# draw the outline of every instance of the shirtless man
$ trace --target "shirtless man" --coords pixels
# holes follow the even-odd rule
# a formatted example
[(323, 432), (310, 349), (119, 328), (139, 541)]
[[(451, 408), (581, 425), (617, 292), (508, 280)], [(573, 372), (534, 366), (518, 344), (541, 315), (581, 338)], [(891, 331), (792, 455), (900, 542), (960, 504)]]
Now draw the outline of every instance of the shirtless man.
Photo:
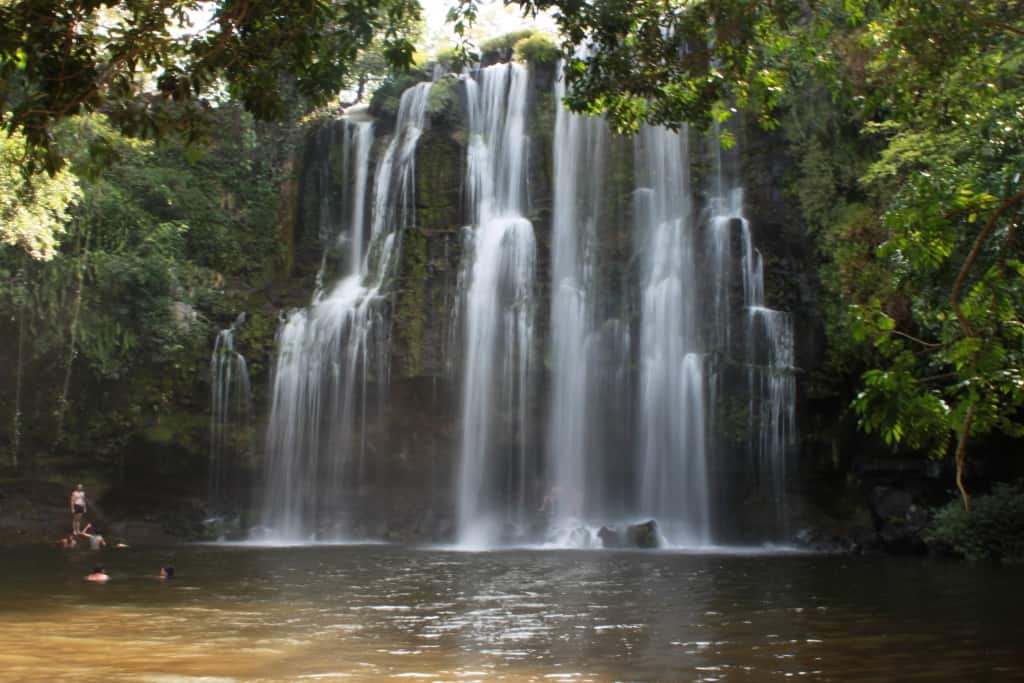
[(92, 582), (96, 582), (103, 583), (109, 580), (110, 576), (106, 574), (103, 566), (99, 565), (94, 568), (92, 573), (85, 577), (85, 580)]
[(97, 550), (107, 547), (107, 544), (103, 536), (96, 530), (94, 530), (92, 525), (90, 522), (79, 534), (89, 539), (90, 549)]
[(86, 498), (83, 485), (79, 483), (71, 493), (70, 498), (70, 505), (72, 516), (72, 533), (78, 535), (81, 530), (81, 520), (83, 516), (87, 511), (87, 507)]

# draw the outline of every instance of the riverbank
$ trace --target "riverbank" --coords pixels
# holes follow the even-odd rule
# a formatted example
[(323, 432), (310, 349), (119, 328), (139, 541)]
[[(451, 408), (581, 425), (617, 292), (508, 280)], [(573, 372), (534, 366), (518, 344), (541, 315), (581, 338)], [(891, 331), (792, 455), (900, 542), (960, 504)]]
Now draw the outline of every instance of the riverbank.
[[(159, 489), (138, 493), (140, 499), (148, 498), (148, 504), (141, 500), (133, 501), (118, 486), (91, 484), (86, 480), (85, 485), (89, 504), (86, 519), (94, 524), (110, 542), (154, 545), (196, 540), (202, 537), (204, 514), (202, 502), (194, 497), (171, 496)], [(0, 479), (0, 544), (54, 544), (71, 531), (71, 518), (68, 500), (73, 483), (41, 479)]]

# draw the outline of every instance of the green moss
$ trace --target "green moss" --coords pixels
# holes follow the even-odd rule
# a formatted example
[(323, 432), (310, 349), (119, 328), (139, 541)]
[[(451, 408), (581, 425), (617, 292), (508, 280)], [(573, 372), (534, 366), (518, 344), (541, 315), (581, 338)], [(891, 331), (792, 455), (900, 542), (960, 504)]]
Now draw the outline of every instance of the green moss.
[(272, 355), (274, 351), (274, 344), (278, 321), (276, 317), (257, 310), (249, 314), (244, 324), (239, 330), (240, 349), (248, 360), (250, 376), (255, 377), (262, 375), (267, 370), (267, 361)]
[(461, 176), (461, 158), (464, 152), (450, 137), (432, 136), (425, 136), (417, 151), (417, 166), (430, 172), (417, 173), (417, 225), (421, 230), (430, 231), (456, 229), (460, 218), (458, 211)]
[(169, 446), (176, 446), (191, 451), (203, 451), (206, 446), (206, 440), (209, 428), (209, 417), (203, 414), (172, 412), (163, 414), (142, 431), (143, 438), (152, 443)]
[(533, 115), (530, 122), (530, 134), (541, 139), (543, 145), (547, 145), (553, 135), (556, 116), (554, 97), (549, 93), (538, 93), (532, 111)]
[(413, 377), (420, 373), (422, 365), (423, 340), (425, 325), (425, 287), (427, 275), (427, 248), (425, 235), (418, 228), (406, 232), (404, 237), (401, 282), (401, 287), (398, 292), (395, 322), (396, 329), (405, 349), (403, 360), (403, 374), (408, 377)]
[(459, 84), (459, 80), (453, 76), (447, 76), (434, 83), (431, 87), (428, 98), (428, 114), (433, 115), (445, 113), (455, 113), (459, 106), (459, 95), (458, 90)]
[(553, 64), (561, 58), (561, 51), (551, 36), (541, 33), (535, 33), (516, 42), (514, 46), (514, 55), (517, 60), (538, 64)]

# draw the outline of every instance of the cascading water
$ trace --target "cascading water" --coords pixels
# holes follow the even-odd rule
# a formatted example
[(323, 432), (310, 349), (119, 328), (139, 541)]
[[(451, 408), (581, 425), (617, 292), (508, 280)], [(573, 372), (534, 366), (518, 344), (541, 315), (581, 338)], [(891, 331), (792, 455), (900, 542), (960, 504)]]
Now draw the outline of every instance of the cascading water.
[(610, 303), (613, 310), (619, 308), (623, 293), (620, 288), (610, 296), (603, 291), (598, 271), (608, 266), (599, 259), (603, 224), (607, 222), (606, 176), (611, 150), (611, 134), (604, 119), (573, 114), (560, 105), (565, 95), (564, 80), (557, 78), (554, 91), (556, 103), (553, 160), (552, 259), (550, 330), (551, 385), (546, 449), (550, 484), (547, 497), (552, 533), (548, 538), (559, 544), (568, 534), (577, 536), (580, 523), (592, 525), (622, 514), (622, 497), (607, 487), (607, 422), (628, 415), (624, 377), (628, 359), (630, 339), (629, 327), (600, 309), (600, 302)]
[[(534, 324), (537, 248), (527, 200), (529, 71), (519, 65), (502, 63), (463, 77), (468, 127), (463, 205), (466, 217), (461, 265), (447, 333), (442, 331), (447, 378), (460, 387), (454, 529), (460, 546), (479, 549), (505, 542), (541, 540), (535, 532), (545, 524), (547, 541), (592, 545), (596, 526), (655, 518), (667, 542), (684, 547), (715, 543), (741, 490), (743, 504), (772, 505), (776, 530), (784, 528), (786, 458), (796, 430), (793, 331), (789, 314), (765, 307), (763, 263), (744, 212), (742, 189), (725, 167), (716, 135), (709, 160), (715, 169), (706, 183), (691, 183), (691, 132), (645, 127), (632, 141), (612, 135), (604, 121), (556, 110), (552, 166), (550, 338), (540, 340)], [(264, 524), (281, 540), (337, 539), (349, 536), (352, 510), (365, 510), (367, 486), (379, 478), (364, 435), (388, 403), (390, 308), (403, 232), (413, 226), (416, 207), (415, 150), (424, 126), (429, 84), (420, 84), (403, 92), (395, 132), (372, 169), (373, 123), (347, 119), (324, 131), (322, 143), (342, 145), (334, 159), (320, 165), (319, 232), (325, 251), (311, 306), (291, 313), (280, 327), (268, 436)], [(551, 374), (545, 423), (534, 421), (535, 387), (545, 366)], [(445, 490), (432, 486), (430, 504), (444, 500)], [(548, 352), (542, 367), (534, 350), (544, 343)], [(431, 262), (429, 273), (444, 271), (445, 259)], [(558, 80), (554, 93), (559, 104), (565, 92)]]
[[(743, 189), (735, 185), (724, 164), (717, 134), (712, 141), (713, 175), (709, 202), (712, 252), (711, 259), (715, 267), (716, 288), (714, 302), (717, 322), (715, 331), (719, 347), (745, 368), (747, 400), (746, 435), (758, 500), (777, 536), (786, 537), (786, 462), (789, 448), (795, 434), (795, 404), (796, 396), (794, 342), (791, 315), (765, 307), (763, 258), (755, 247), (749, 220), (745, 217)], [(738, 293), (732, 285), (738, 275), (742, 288)], [(737, 308), (743, 312), (741, 316), (732, 315)]]
[(240, 452), (245, 450), (249, 437), (252, 398), (247, 364), (243, 355), (235, 349), (236, 330), (246, 320), (243, 312), (229, 328), (220, 331), (216, 338), (210, 364), (211, 386), (212, 384), (208, 500), (211, 510), (222, 511), (229, 503), (227, 499), (227, 483), (231, 477), (234, 461)]
[(689, 173), (688, 130), (677, 133), (663, 128), (643, 127), (636, 140), (637, 189), (635, 193), (635, 218), (642, 273), (639, 316), (638, 457), (638, 511), (658, 520), (667, 539), (674, 544), (699, 545), (711, 542), (711, 527), (707, 473), (706, 358), (698, 330), (703, 310), (698, 295), (698, 264)]
[[(550, 481), (549, 498), (555, 501), (548, 538), (558, 543), (579, 543), (579, 525), (591, 527), (609, 520), (657, 519), (668, 543), (695, 547), (715, 542), (714, 478), (729, 468), (713, 469), (713, 459), (728, 450), (716, 430), (737, 415), (723, 415), (723, 406), (744, 396), (746, 445), (760, 497), (771, 499), (776, 530), (783, 529), (786, 452), (795, 430), (792, 326), (788, 314), (764, 308), (763, 263), (743, 212), (743, 192), (724, 167), (718, 134), (711, 138), (713, 172), (704, 191), (706, 207), (701, 211), (690, 178), (690, 133), (645, 126), (634, 140), (633, 234), (637, 292), (626, 287), (602, 289), (595, 274), (609, 267), (600, 260), (605, 237), (594, 227), (600, 223), (613, 174), (604, 173), (609, 160), (609, 135), (603, 120), (572, 115), (559, 106), (565, 90), (559, 80), (554, 88), (557, 103), (553, 158), (551, 330), (551, 389), (548, 414), (547, 475)], [(617, 491), (599, 479), (615, 468), (595, 435), (612, 415), (628, 420), (635, 412), (633, 453), (621, 470), (634, 481), (633, 492)], [(726, 383), (722, 367), (741, 367), (746, 386)], [(634, 331), (606, 312), (615, 308), (634, 311)], [(631, 353), (637, 391), (631, 402), (622, 377), (628, 377)], [(633, 333), (639, 344), (631, 349)]]
[(533, 338), (535, 241), (532, 223), (525, 217), (525, 186), (528, 141), (525, 132), (528, 72), (522, 65), (504, 64), (480, 70), (476, 79), (465, 78), (470, 134), (467, 153), (466, 191), (472, 228), (466, 232), (465, 258), (472, 260), (465, 270), (462, 417), (457, 499), (457, 533), (461, 546), (486, 547), (505, 535), (504, 526), (525, 524), (527, 509), (527, 437)]
[[(346, 535), (350, 499), (360, 494), (367, 475), (365, 431), (371, 383), (381, 392), (388, 382), (388, 323), (386, 315), (387, 286), (396, 266), (402, 233), (412, 222), (410, 207), (415, 193), (415, 149), (424, 126), (430, 83), (421, 83), (405, 91), (401, 97), (395, 133), (379, 161), (372, 188), (372, 213), (368, 214), (366, 205), (374, 124), (369, 121), (344, 121), (343, 186), (352, 188), (339, 225), (322, 228), (326, 252), (341, 250), (346, 254), (336, 283), (316, 291), (311, 306), (291, 313), (278, 332), (278, 352), (271, 389), (271, 413), (268, 426), (264, 524), (271, 535), (282, 540), (339, 539)], [(321, 211), (321, 227), (331, 214)], [(317, 282), (325, 276), (323, 266)]]

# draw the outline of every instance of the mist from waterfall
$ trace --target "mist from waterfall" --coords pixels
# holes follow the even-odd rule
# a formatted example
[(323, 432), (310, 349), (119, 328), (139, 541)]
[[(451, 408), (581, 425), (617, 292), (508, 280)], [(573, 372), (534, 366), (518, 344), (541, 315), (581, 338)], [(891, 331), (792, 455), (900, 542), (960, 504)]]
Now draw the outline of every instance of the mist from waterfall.
[(464, 79), (469, 122), (465, 187), (471, 227), (466, 231), (463, 306), (463, 345), (461, 437), (457, 489), (457, 541), (467, 547), (488, 547), (527, 523), (529, 457), (526, 451), (534, 325), (534, 277), (536, 250), (533, 226), (525, 216), (527, 151), (526, 112), (529, 73), (523, 65), (511, 63), (488, 67)]
[(245, 314), (241, 313), (231, 326), (218, 332), (210, 361), (211, 405), (209, 476), (207, 498), (210, 509), (215, 512), (223, 512), (234, 502), (229, 500), (230, 484), (239, 455), (248, 449), (252, 412), (252, 395), (246, 358), (235, 348), (238, 328), (245, 320)]
[[(415, 149), (424, 127), (430, 83), (421, 83), (402, 93), (395, 132), (377, 164), (372, 186), (368, 186), (375, 125), (370, 121), (342, 120), (341, 186), (345, 194), (336, 212), (326, 204), (320, 213), (320, 233), (326, 252), (311, 306), (291, 312), (278, 331), (277, 354), (271, 387), (271, 410), (266, 439), (267, 456), (263, 522), (267, 534), (278, 540), (341, 539), (347, 537), (351, 500), (362, 494), (369, 466), (365, 437), (367, 418), (376, 403), (370, 399), (371, 387), (379, 394), (385, 390), (389, 375), (387, 287), (397, 267), (402, 231), (411, 224), (415, 187)], [(328, 253), (343, 253), (334, 282), (324, 286)], [(320, 173), (332, 174), (329, 158)]]

